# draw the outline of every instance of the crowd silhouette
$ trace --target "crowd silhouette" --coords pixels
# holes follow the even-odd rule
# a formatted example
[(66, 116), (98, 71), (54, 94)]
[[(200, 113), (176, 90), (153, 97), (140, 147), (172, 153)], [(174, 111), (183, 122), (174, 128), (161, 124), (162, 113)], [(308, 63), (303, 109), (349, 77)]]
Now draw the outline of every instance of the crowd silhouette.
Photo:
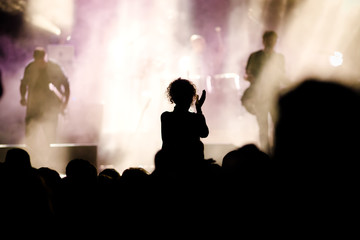
[[(359, 158), (358, 141), (360, 134), (360, 96), (357, 89), (329, 79), (307, 79), (280, 94), (278, 104), (279, 112), (275, 130), (273, 155), (269, 155), (251, 143), (229, 152), (222, 160), (222, 164), (216, 164), (213, 159), (205, 159), (200, 137), (206, 137), (209, 132), (201, 107), (205, 100), (205, 91), (199, 100), (194, 87), (189, 80), (177, 79), (168, 88), (170, 101), (176, 104), (173, 112), (164, 112), (161, 117), (163, 146), (154, 156), (155, 170), (151, 172), (135, 167), (127, 169), (122, 173), (110, 168), (99, 172), (87, 159), (72, 159), (66, 166), (66, 177), (61, 178), (58, 172), (46, 167), (32, 168), (30, 156), (24, 149), (14, 148), (7, 152), (5, 162), (0, 164), (1, 215), (4, 220), (18, 227), (36, 226), (32, 233), (61, 232), (65, 235), (75, 233), (91, 235), (97, 229), (125, 234), (125, 232), (139, 236), (147, 231), (158, 234), (168, 232), (176, 236), (199, 233), (204, 237), (215, 233), (244, 235), (250, 233), (254, 236), (309, 236), (314, 231), (322, 236), (328, 231), (332, 234), (343, 234), (343, 229), (354, 224), (349, 217), (355, 213), (358, 198), (356, 193), (358, 189), (357, 175)], [(188, 112), (190, 105), (195, 101), (197, 113)]]

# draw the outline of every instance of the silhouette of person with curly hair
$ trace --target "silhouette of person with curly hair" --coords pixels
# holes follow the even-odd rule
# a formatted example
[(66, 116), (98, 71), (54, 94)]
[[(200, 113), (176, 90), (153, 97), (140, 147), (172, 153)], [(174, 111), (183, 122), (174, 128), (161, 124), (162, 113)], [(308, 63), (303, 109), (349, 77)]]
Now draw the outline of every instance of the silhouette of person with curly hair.
[[(162, 150), (170, 154), (173, 159), (176, 158), (183, 162), (189, 160), (204, 160), (204, 146), (200, 139), (208, 136), (209, 130), (201, 108), (206, 98), (206, 92), (204, 89), (200, 98), (196, 93), (196, 88), (194, 84), (188, 80), (179, 78), (170, 83), (167, 89), (167, 94), (170, 102), (175, 104), (174, 110), (171, 112), (166, 111), (161, 114), (161, 122)], [(190, 107), (195, 101), (196, 113), (189, 111)]]

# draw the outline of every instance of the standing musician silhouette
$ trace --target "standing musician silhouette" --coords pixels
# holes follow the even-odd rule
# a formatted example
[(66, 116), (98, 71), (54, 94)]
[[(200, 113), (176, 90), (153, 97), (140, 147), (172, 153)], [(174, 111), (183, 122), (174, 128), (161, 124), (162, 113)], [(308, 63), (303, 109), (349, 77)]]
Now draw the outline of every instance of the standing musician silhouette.
[[(29, 145), (37, 144), (46, 142), (47, 146), (56, 141), (56, 131), (58, 120), (58, 115), (65, 112), (64, 111), (68, 103), (70, 94), (69, 83), (67, 78), (59, 65), (54, 62), (46, 60), (46, 53), (43, 48), (37, 47), (33, 53), (34, 60), (27, 65), (24, 72), (24, 75), (21, 81), (20, 88), (21, 99), (20, 101), (21, 105), (26, 106), (25, 129), (26, 144)], [(44, 147), (45, 145), (40, 144)]]
[(249, 56), (246, 67), (246, 73), (245, 80), (249, 81), (250, 85), (248, 89), (246, 89), (241, 99), (243, 105), (250, 113), (255, 115), (259, 126), (259, 134), (260, 146), (262, 150), (267, 152), (270, 150), (270, 146), (268, 129), (269, 125), (268, 118), (269, 112), (273, 122), (276, 122), (276, 114), (275, 103), (276, 97), (282, 83), (286, 82), (285, 73), (285, 63), (284, 56), (280, 53), (275, 52), (274, 48), (278, 38), (276, 32), (272, 31), (266, 31), (263, 35), (263, 42), (264, 48), (253, 53)]

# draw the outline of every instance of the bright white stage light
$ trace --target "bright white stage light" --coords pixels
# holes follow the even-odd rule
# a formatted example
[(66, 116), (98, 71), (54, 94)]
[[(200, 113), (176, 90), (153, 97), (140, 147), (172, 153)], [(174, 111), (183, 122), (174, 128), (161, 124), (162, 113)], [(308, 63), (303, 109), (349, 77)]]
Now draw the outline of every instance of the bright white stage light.
[(27, 21), (35, 26), (52, 33), (56, 35), (62, 34), (63, 32), (68, 33), (71, 31), (73, 25), (74, 17), (74, 0), (50, 0), (52, 1), (44, 0), (29, 0), (27, 7), (26, 17)]
[(58, 36), (61, 34), (61, 29), (44, 16), (40, 15), (32, 15), (30, 19), (28, 21), (35, 26), (52, 33)]
[(332, 66), (335, 67), (341, 66), (343, 62), (343, 54), (340, 52), (336, 51), (329, 57), (329, 61)]
[(190, 67), (191, 63), (190, 57), (188, 56), (183, 56), (185, 57), (181, 57), (179, 61), (179, 69), (181, 74), (182, 72), (183, 78), (189, 78), (189, 71), (188, 71)]
[(206, 81), (206, 85), (207, 89), (209, 92), (210, 94), (212, 91), (211, 77), (209, 76), (207, 76)]

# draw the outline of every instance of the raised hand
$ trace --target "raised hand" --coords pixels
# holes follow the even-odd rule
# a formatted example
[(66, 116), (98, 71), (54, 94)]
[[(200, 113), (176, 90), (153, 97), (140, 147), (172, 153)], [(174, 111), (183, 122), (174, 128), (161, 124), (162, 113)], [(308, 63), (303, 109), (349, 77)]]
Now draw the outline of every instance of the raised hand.
[(206, 92), (204, 89), (200, 98), (199, 100), (199, 95), (196, 96), (196, 100), (195, 104), (197, 112), (197, 113), (201, 113), (202, 112), (201, 108), (204, 102), (205, 102), (206, 96)]

